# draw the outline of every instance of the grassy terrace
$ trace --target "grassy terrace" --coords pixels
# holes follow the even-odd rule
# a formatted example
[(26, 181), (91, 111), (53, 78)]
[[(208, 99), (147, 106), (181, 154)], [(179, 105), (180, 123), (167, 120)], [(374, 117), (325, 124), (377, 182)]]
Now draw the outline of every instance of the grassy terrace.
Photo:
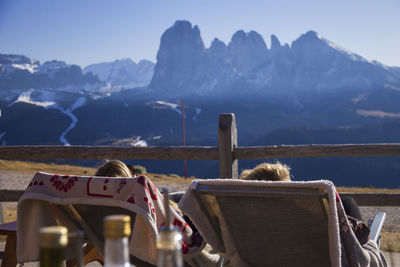
[[(33, 175), (39, 171), (43, 171), (51, 173), (85, 175), (93, 175), (96, 169), (94, 168), (68, 165), (59, 165), (52, 163), (42, 163), (23, 161), (18, 161), (0, 160), (0, 171), (24, 173), (27, 175)], [(174, 174), (161, 174), (145, 173), (159, 188), (165, 186), (169, 187), (172, 190), (184, 190), (193, 178), (187, 179)], [(400, 252), (400, 225), (388, 225), (388, 224), (383, 227), (381, 248), (390, 251)], [(400, 194), (400, 189), (370, 188), (346, 187), (337, 187), (337, 190), (341, 193), (394, 193)], [(16, 205), (4, 205), (4, 221), (11, 221), (16, 219)], [(399, 216), (396, 214), (388, 214), (388, 216)], [(12, 183), (12, 181), (5, 181), (8, 182)]]

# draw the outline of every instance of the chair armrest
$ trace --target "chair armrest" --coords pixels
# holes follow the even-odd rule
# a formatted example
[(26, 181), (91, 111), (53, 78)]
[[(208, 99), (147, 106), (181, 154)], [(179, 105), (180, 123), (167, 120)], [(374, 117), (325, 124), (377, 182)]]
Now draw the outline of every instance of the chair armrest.
[(384, 212), (377, 212), (375, 215), (370, 228), (370, 240), (374, 241), (375, 243), (379, 245), (379, 241), (381, 234), (381, 230), (383, 226), (386, 217), (386, 213)]

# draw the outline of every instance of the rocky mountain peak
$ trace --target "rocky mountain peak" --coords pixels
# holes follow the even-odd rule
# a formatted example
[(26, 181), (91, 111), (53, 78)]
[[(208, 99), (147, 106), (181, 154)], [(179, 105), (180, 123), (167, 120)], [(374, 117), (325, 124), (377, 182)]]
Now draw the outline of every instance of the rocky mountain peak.
[[(175, 49), (173, 48), (179, 49), (185, 47), (187, 47), (193, 50), (200, 50), (204, 49), (204, 44), (201, 38), (199, 28), (196, 26), (192, 27), (191, 23), (187, 21), (176, 21), (174, 25), (165, 31), (161, 38), (161, 40), (159, 52), (163, 52), (163, 50), (171, 51)], [(179, 44), (180, 48), (175, 46), (178, 45), (177, 40), (179, 40)]]
[(5, 54), (0, 54), (0, 64), (5, 64), (3, 65), (10, 64), (34, 64), (38, 65), (40, 61), (32, 59), (23, 55)]
[(39, 69), (39, 72), (43, 72), (46, 73), (52, 71), (54, 71), (60, 69), (67, 68), (68, 66), (65, 62), (54, 60), (50, 61), (48, 61), (43, 63), (38, 69)]
[(217, 57), (223, 56), (225, 54), (227, 46), (226, 47), (225, 43), (220, 40), (216, 38), (212, 41), (210, 48), (209, 49), (213, 55), (215, 55)]
[(123, 59), (119, 59), (112, 62), (106, 62), (95, 64), (90, 65), (84, 68), (84, 73), (88, 73), (90, 72), (98, 76), (101, 81), (107, 82), (113, 85), (120, 86), (126, 88), (130, 88), (146, 86), (148, 85), (150, 81), (153, 74), (154, 67), (154, 63), (147, 60), (140, 60), (137, 64), (129, 58), (125, 58)]
[(281, 44), (277, 37), (275, 35), (271, 35), (270, 40), (271, 38), (271, 51), (275, 51), (279, 49), (280, 47), (281, 49)]
[(225, 43), (218, 39), (219, 38), (214, 38), (211, 44), (210, 49), (211, 50), (218, 50), (222, 48), (226, 48), (226, 47)]
[(254, 68), (261, 64), (266, 60), (268, 51), (264, 40), (261, 35), (253, 31), (246, 33), (242, 30), (238, 30), (233, 36), (228, 46), (230, 57), (234, 67), (239, 73), (241, 75), (246, 75), (253, 71)]
[(254, 31), (249, 31), (251, 32), (245, 33), (243, 30), (239, 30), (233, 35), (229, 44), (230, 49), (232, 50), (241, 49), (244, 47), (250, 49), (255, 49), (259, 51), (263, 50), (264, 52), (267, 48), (267, 47), (264, 40), (261, 35)]
[(245, 42), (246, 38), (246, 33), (242, 30), (237, 30), (232, 37), (230, 42), (229, 45), (231, 46), (240, 45)]
[(319, 34), (314, 31), (308, 31), (300, 36), (299, 38), (292, 42), (292, 46), (291, 47), (296, 50), (297, 49), (302, 49), (310, 47), (315, 47), (317, 44), (317, 46), (326, 45), (326, 44), (319, 35)]
[(200, 34), (200, 29), (196, 26), (192, 26), (190, 22), (186, 21), (176, 21), (174, 25), (165, 31), (161, 38), (160, 46), (157, 55), (157, 62), (155, 66), (153, 78), (150, 84), (150, 88), (160, 88), (169, 85), (176, 89), (184, 86), (190, 81), (195, 70), (202, 63), (205, 50), (204, 44)]

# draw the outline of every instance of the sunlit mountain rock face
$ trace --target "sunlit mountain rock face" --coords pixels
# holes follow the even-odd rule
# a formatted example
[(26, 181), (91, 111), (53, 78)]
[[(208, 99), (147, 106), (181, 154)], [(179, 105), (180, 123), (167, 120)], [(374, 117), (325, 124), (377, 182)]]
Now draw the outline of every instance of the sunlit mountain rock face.
[(302, 35), (290, 45), (281, 45), (276, 36), (271, 35), (271, 48), (267, 47), (261, 35), (254, 31), (246, 32), (239, 30), (232, 36), (231, 40), (227, 45), (215, 38), (209, 49), (205, 47), (201, 38), (199, 28), (186, 21), (178, 21), (162, 35), (153, 77), (149, 87), (166, 97), (191, 96), (207, 95), (215, 97), (226, 96), (258, 95), (268, 97), (284, 97), (293, 100), (307, 100), (311, 96), (342, 91), (360, 89), (364, 91), (379, 89), (385, 85), (400, 86), (400, 77), (398, 68), (389, 67), (377, 62), (370, 62), (358, 55), (344, 49), (322, 37), (314, 31), (310, 31)]

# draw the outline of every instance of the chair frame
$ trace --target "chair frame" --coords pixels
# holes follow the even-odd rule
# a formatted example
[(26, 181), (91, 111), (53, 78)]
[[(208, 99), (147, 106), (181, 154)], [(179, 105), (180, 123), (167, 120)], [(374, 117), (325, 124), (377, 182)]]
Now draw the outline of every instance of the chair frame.
[[(291, 186), (290, 183), (286, 184), (279, 182), (283, 186), (276, 184), (269, 186), (261, 186), (257, 184), (252, 185), (248, 183), (242, 186), (240, 183), (232, 181), (232, 184), (216, 181), (212, 183), (208, 182), (202, 182), (201, 180), (193, 182), (189, 189), (194, 198), (190, 203), (197, 205), (202, 215), (206, 219), (209, 229), (215, 233), (209, 233), (212, 240), (214, 249), (222, 253), (227, 252), (224, 242), (221, 228), (213, 202), (218, 201), (218, 197), (251, 196), (251, 198), (264, 197), (273, 198), (275, 193), (279, 198), (286, 193), (292, 197), (298, 198), (310, 196), (319, 197), (321, 205), (325, 206), (324, 210), (328, 211), (328, 206), (331, 198), (323, 188), (319, 186), (302, 187), (297, 185)], [(384, 212), (378, 212), (374, 218), (371, 228), (370, 240), (374, 241), (379, 246), (381, 234), (380, 234), (386, 215)], [(186, 204), (181, 206), (187, 208), (183, 211), (189, 212), (190, 207)], [(199, 216), (199, 220), (204, 222)], [(213, 199), (205, 199), (210, 197)], [(218, 209), (220, 205), (216, 205)]]
[(370, 227), (370, 240), (374, 241), (378, 246), (379, 247), (380, 247), (381, 233), (382, 227), (383, 229), (384, 222), (386, 218), (386, 213), (384, 212), (377, 212), (375, 215)]

